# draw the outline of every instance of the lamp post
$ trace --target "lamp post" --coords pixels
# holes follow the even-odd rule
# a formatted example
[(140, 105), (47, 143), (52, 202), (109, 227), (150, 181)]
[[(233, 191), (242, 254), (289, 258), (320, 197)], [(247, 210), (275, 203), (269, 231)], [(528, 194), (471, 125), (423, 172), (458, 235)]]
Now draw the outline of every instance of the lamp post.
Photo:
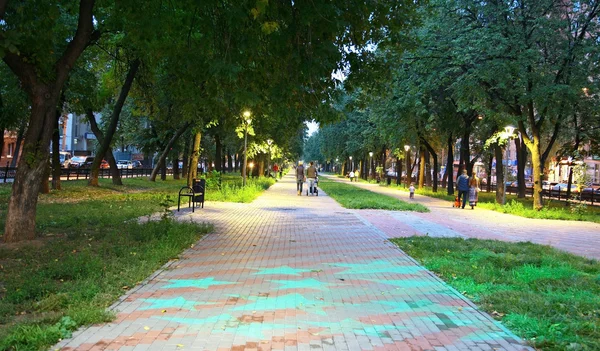
[(251, 112), (247, 110), (243, 112), (243, 114), (245, 127), (244, 130), (245, 134), (244, 135), (244, 159), (242, 171), (243, 185), (244, 187), (246, 184), (247, 174), (246, 170), (247, 166), (247, 140), (248, 128), (251, 122)]
[(248, 166), (249, 166), (250, 170), (250, 176), (253, 176), (253, 171), (254, 163), (252, 162), (250, 162)]
[(352, 172), (354, 169), (352, 159), (354, 157), (350, 156), (349, 157), (350, 162), (351, 164), (351, 168), (350, 166)]
[(369, 177), (372, 178), (373, 178), (372, 173), (372, 162), (373, 152), (369, 152), (370, 159), (369, 172)]
[(405, 159), (406, 157), (406, 183), (405, 185), (406, 189), (409, 185), (410, 177), (410, 156), (409, 151), (410, 149), (410, 145), (405, 145), (404, 147), (406, 154)]
[(337, 170), (339, 160), (338, 158), (335, 159), (334, 172), (338, 171)]
[(508, 173), (507, 171), (508, 169), (508, 157), (509, 143), (513, 135), (515, 128), (512, 126), (506, 126), (505, 129), (506, 136), (507, 140), (507, 142), (505, 150), (505, 156), (506, 164), (504, 168), (503, 191), (502, 205), (506, 205), (506, 185)]

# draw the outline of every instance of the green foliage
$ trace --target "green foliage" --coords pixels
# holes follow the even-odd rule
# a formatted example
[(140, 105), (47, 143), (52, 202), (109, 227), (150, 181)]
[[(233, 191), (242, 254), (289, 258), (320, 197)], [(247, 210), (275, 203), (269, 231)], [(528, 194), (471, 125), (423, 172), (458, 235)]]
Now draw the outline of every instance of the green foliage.
[(518, 335), (528, 340), (534, 347), (545, 350), (594, 350), (600, 348), (600, 286), (597, 281), (600, 274), (600, 263), (556, 250), (550, 247), (528, 243), (511, 243), (487, 240), (447, 238), (437, 239), (426, 237), (412, 237), (392, 239), (403, 251), (420, 261), (423, 265), (434, 272), (449, 284), (477, 303), (480, 307), (502, 322)]
[(424, 212), (429, 212), (428, 208), (420, 204), (412, 203), (408, 203), (395, 198), (355, 187), (355, 186), (334, 181), (324, 179), (319, 181), (319, 186), (330, 196), (340, 203), (344, 208), (361, 209), (373, 209), (398, 210)]

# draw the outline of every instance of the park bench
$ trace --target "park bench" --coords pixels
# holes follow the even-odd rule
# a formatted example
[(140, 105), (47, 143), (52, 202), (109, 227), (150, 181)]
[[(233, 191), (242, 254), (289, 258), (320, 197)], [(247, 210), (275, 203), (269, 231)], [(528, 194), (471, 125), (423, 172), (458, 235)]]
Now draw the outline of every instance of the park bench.
[(191, 187), (187, 186), (182, 187), (179, 192), (178, 199), (178, 211), (180, 211), (180, 205), (182, 197), (188, 197), (188, 207), (192, 206), (192, 212), (194, 212), (197, 203), (201, 204), (202, 209), (204, 206), (204, 198), (206, 186), (206, 179), (200, 179), (198, 180), (194, 179)]

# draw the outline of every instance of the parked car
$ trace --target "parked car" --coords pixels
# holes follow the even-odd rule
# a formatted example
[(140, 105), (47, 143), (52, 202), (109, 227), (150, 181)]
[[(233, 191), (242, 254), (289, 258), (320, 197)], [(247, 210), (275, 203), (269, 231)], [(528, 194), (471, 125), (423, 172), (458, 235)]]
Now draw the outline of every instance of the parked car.
[[(552, 185), (552, 190), (557, 191), (565, 191), (566, 193), (568, 186), (568, 184), (563, 183), (559, 183), (553, 186)], [(572, 184), (571, 187), (571, 191), (574, 192), (578, 192), (578, 188), (576, 185)]]
[(70, 163), (70, 168), (80, 168), (84, 162), (85, 162), (86, 158), (81, 156), (74, 156), (76, 157), (72, 157)]
[(142, 162), (138, 160), (133, 160), (135, 161), (132, 161), (133, 168), (143, 168), (143, 166)]
[(59, 153), (59, 160), (62, 168), (67, 168), (70, 166), (72, 157), (71, 158), (71, 153), (62, 151), (60, 152)]
[(600, 187), (595, 188), (593, 187), (586, 187), (581, 190), (582, 193), (594, 193), (594, 195), (600, 195)]
[(133, 168), (133, 164), (132, 161), (126, 160), (118, 160), (117, 163), (117, 168), (120, 169), (131, 169)]
[(94, 161), (94, 157), (90, 156), (87, 156), (82, 164), (80, 164), (80, 168), (91, 168), (92, 165)]

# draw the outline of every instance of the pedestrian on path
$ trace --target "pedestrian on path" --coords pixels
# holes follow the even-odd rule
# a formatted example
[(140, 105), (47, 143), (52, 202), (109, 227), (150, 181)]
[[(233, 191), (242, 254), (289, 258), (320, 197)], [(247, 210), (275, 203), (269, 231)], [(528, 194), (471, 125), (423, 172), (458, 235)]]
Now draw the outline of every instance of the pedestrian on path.
[(414, 195), (415, 191), (414, 183), (411, 183), (409, 189), (409, 197), (410, 199), (414, 199)]
[(296, 172), (297, 190), (297, 195), (300, 196), (302, 192), (303, 188), (303, 184), (305, 180), (305, 172), (303, 164), (303, 161), (299, 161), (295, 171)]
[(316, 190), (316, 188), (314, 189), (316, 181), (317, 175), (317, 170), (313, 162), (310, 162), (308, 169), (307, 167), (306, 175), (308, 182), (308, 190), (311, 195), (313, 195), (313, 190)]
[(349, 176), (351, 183), (354, 179), (355, 175), (354, 171), (350, 171)]
[(469, 178), (467, 174), (468, 174), (466, 169), (462, 171), (462, 175), (458, 177), (457, 182), (457, 186), (459, 201), (462, 199), (462, 208), (463, 210), (465, 206), (467, 201), (467, 197), (469, 192)]
[[(469, 180), (469, 204), (473, 210), (475, 206), (476, 206), (478, 201), (479, 183), (479, 179), (476, 175), (476, 171), (472, 171), (472, 176)], [(464, 209), (464, 204), (463, 207)]]

